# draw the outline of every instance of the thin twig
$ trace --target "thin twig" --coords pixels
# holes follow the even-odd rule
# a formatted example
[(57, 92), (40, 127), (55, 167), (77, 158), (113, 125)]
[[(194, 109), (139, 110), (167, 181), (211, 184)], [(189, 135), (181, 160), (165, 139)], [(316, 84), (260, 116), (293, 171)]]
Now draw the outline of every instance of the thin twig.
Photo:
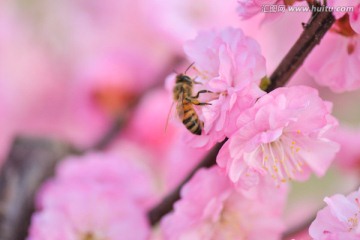
[[(269, 92), (285, 85), (293, 75), (300, 67), (305, 59), (311, 51), (320, 41), (325, 34), (331, 27), (335, 20), (334, 16), (328, 12), (321, 12), (312, 17), (307, 26), (297, 41), (287, 54), (271, 76), (270, 78), (271, 82), (265, 91)], [(165, 199), (148, 212), (148, 218), (151, 225), (157, 224), (159, 220), (173, 209), (173, 204), (180, 199), (180, 191), (184, 184), (186, 184), (190, 178), (194, 175), (196, 171), (202, 167), (210, 167), (216, 164), (216, 157), (218, 152), (227, 139), (226, 139), (221, 143), (217, 144), (203, 160), (193, 170), (179, 186), (164, 198)]]
[[(146, 94), (141, 94), (136, 96), (132, 101), (128, 103), (127, 108), (115, 117), (112, 123), (109, 128), (105, 133), (93, 146), (88, 149), (83, 150), (82, 152), (86, 152), (90, 150), (103, 150), (110, 145), (113, 140), (117, 137), (119, 133), (127, 124), (130, 120), (132, 115), (133, 110), (138, 104), (142, 98)], [(164, 68), (164, 71), (155, 79), (163, 80), (169, 75), (172, 70), (174, 66), (181, 64), (185, 59), (181, 56), (175, 56), (170, 62), (168, 67)], [(149, 87), (144, 91), (145, 93), (153, 89), (155, 89), (163, 85), (163, 81), (157, 81), (156, 83)]]
[(148, 218), (151, 224), (151, 225), (155, 225), (165, 214), (169, 212), (173, 209), (173, 205), (180, 197), (180, 191), (183, 185), (187, 183), (197, 171), (198, 170), (202, 168), (208, 168), (216, 164), (216, 157), (220, 149), (226, 141), (227, 139), (222, 142), (217, 144), (216, 144), (200, 163), (193, 169), (179, 185), (176, 189), (175, 189), (162, 200), (162, 202), (148, 212)]
[(283, 59), (270, 78), (271, 82), (266, 91), (269, 92), (279, 87), (284, 86), (300, 67), (303, 63), (306, 58), (316, 45), (320, 43), (321, 40), (325, 34), (331, 27), (335, 20), (334, 15), (330, 12), (319, 12), (314, 15), (306, 26), (304, 31), (285, 57)]

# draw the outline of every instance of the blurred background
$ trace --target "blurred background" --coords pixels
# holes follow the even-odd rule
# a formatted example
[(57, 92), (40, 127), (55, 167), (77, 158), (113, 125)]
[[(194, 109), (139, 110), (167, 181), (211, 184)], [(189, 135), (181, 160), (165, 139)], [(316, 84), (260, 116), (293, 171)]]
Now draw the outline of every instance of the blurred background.
[[(182, 47), (186, 40), (194, 38), (198, 31), (228, 27), (241, 27), (247, 35), (254, 37), (260, 44), (267, 61), (268, 75), (272, 72), (303, 30), (300, 23), (308, 21), (309, 13), (293, 13), (263, 24), (262, 15), (246, 21), (240, 20), (236, 12), (236, 1), (204, 0), (108, 0), (104, 1), (88, 0), (2, 0), (0, 7), (0, 164), (5, 162), (16, 136), (26, 136), (60, 140), (81, 151), (97, 150), (119, 152), (133, 156), (146, 168), (155, 183), (156, 201), (176, 186), (201, 159), (206, 152), (187, 145), (182, 138), (185, 129), (181, 124), (170, 121), (168, 129), (164, 132), (167, 117), (172, 101), (171, 93), (164, 88), (165, 77), (175, 72), (183, 72), (191, 63), (186, 59)], [(335, 165), (323, 179), (312, 178), (309, 182), (293, 184), (286, 214), (288, 226), (294, 226), (310, 216), (323, 205), (322, 199), (337, 192), (346, 194), (357, 187), (357, 167), (341, 168)], [(360, 121), (359, 92), (335, 94), (325, 88), (318, 87), (304, 69), (300, 69), (288, 85), (307, 84), (319, 89), (322, 97), (334, 103), (334, 114), (342, 123), (356, 128)], [(107, 144), (101, 144), (111, 131), (114, 133)], [(353, 147), (349, 152), (352, 158), (356, 157), (357, 148)], [(354, 144), (358, 140), (357, 135), (353, 139)]]

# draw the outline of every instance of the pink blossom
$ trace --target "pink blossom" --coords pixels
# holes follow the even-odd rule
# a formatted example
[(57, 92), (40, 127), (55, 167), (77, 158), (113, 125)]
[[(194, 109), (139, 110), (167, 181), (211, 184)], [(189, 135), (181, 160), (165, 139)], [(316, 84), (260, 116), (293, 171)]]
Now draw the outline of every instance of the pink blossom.
[[(333, 11), (334, 16), (338, 19), (341, 18), (347, 13), (350, 17), (350, 24), (353, 29), (357, 29), (358, 30), (354, 30), (360, 33), (359, 29), (360, 23), (359, 15), (360, 5), (360, 1), (358, 0), (354, 0), (350, 1), (346, 0), (327, 0), (327, 5), (331, 7), (334, 7), (334, 9), (339, 8), (339, 10), (337, 11)], [(344, 11), (348, 6), (351, 11)]]
[(109, 186), (80, 182), (59, 182), (55, 181), (48, 184), (46, 190), (42, 196), (43, 208), (34, 214), (29, 232), (28, 240), (49, 240), (47, 239), (57, 240), (96, 239), (121, 240), (119, 239), (146, 240), (149, 233), (149, 227), (146, 221), (145, 215), (126, 194), (121, 186)]
[(318, 212), (316, 218), (312, 223), (309, 229), (310, 236), (315, 240), (339, 240), (337, 239), (355, 240), (360, 238), (360, 229), (359, 225), (360, 217), (359, 213), (360, 209), (360, 205), (359, 198), (360, 190), (359, 190), (352, 193), (347, 196), (337, 194), (331, 197), (326, 197), (324, 200), (328, 206)]
[(257, 14), (261, 12), (263, 6), (266, 5), (273, 5), (281, 3), (283, 3), (283, 1), (281, 0), (250, 0), (238, 0), (238, 6), (237, 11), (239, 15), (242, 19), (247, 19), (252, 17)]
[(288, 179), (306, 180), (312, 171), (318, 176), (324, 175), (339, 148), (337, 144), (327, 138), (328, 131), (337, 124), (336, 119), (330, 115), (331, 108), (329, 103), (322, 100), (315, 89), (303, 86), (279, 88), (260, 98), (253, 107), (244, 112), (237, 120), (238, 131), (234, 133), (221, 149), (217, 158), (218, 165), (225, 169), (231, 180), (236, 183), (243, 179), (250, 173), (263, 175), (268, 174), (277, 182), (284, 182)]
[[(156, 190), (151, 171), (138, 161), (137, 160), (137, 156), (129, 151), (127, 154), (117, 153), (89, 153), (81, 157), (72, 156), (66, 159), (57, 167), (56, 174), (56, 178), (58, 182), (81, 182), (96, 185), (109, 186), (114, 188), (118, 187), (122, 188), (121, 192), (130, 196), (143, 208), (148, 208), (154, 204), (157, 199), (156, 196)], [(129, 181), (130, 178), (134, 180)]]
[[(116, 115), (123, 113), (128, 105), (146, 88), (153, 83), (154, 77), (156, 71), (152, 65), (139, 55), (135, 53), (130, 53), (125, 50), (101, 54), (81, 63), (77, 68), (77, 72), (72, 80), (69, 87), (67, 103), (68, 103), (66, 115), (69, 123), (65, 130), (66, 136), (82, 148), (93, 144), (105, 133)], [(86, 124), (83, 123), (86, 118)]]
[(266, 75), (265, 64), (265, 60), (261, 53), (260, 47), (255, 40), (246, 36), (240, 29), (229, 28), (219, 31), (201, 32), (196, 39), (189, 41), (185, 44), (185, 50), (191, 62), (195, 62), (196, 73), (195, 74), (196, 80), (204, 84), (197, 87), (200, 89), (212, 90), (213, 94), (204, 94), (200, 100), (209, 102), (212, 105), (199, 107), (199, 114), (204, 123), (203, 135), (195, 138), (194, 144), (198, 146), (210, 146), (215, 142), (221, 141), (226, 137), (230, 136), (236, 129), (236, 119), (241, 112), (247, 108), (253, 105), (257, 98), (264, 94), (258, 86), (262, 77)]
[(36, 203), (38, 211), (33, 216), (30, 230), (29, 239), (33, 240), (50, 239), (69, 240), (93, 236), (96, 239), (147, 239), (149, 229), (144, 212), (158, 201), (153, 180), (149, 170), (131, 158), (131, 153), (122, 154), (116, 153), (90, 153), (81, 157), (70, 157), (66, 159), (58, 166), (55, 177), (44, 184), (37, 196)]
[[(274, 188), (272, 184), (272, 190), (263, 200), (256, 193), (250, 197), (238, 192), (218, 167), (213, 167), (212, 169), (200, 170), (183, 188), (181, 192), (181, 199), (175, 204), (174, 211), (163, 218), (161, 222), (161, 229), (164, 235), (164, 239), (170, 240), (175, 239), (200, 239), (204, 240), (211, 239), (247, 239), (251, 240), (260, 239), (279, 239), (281, 233), (284, 228), (284, 224), (281, 220), (281, 216), (285, 201), (286, 193), (283, 188)], [(273, 197), (278, 195), (276, 207), (267, 204), (267, 200)], [(265, 188), (259, 187), (259, 193)]]
[(344, 12), (333, 12), (338, 18), (328, 33), (326, 34), (321, 43), (310, 55), (305, 63), (305, 67), (308, 72), (315, 80), (318, 84), (329, 87), (332, 91), (337, 92), (352, 91), (360, 88), (360, 80), (359, 76), (360, 72), (358, 67), (360, 63), (360, 52), (359, 48), (360, 42), (360, 21), (359, 17), (360, 9), (360, 1), (354, 1), (349, 5), (348, 1), (340, 1), (332, 5), (336, 7), (353, 6), (354, 4), (354, 11), (344, 14)]
[(13, 7), (14, 2), (8, 1), (1, 1), (0, 6), (0, 111), (1, 116), (0, 123), (0, 127), (2, 132), (0, 138), (0, 166), (6, 156), (15, 135), (19, 133), (37, 135), (44, 133), (49, 137), (53, 136), (61, 126), (60, 122), (62, 111), (63, 98), (61, 96), (64, 92), (62, 73), (57, 71), (54, 59), (47, 51), (46, 47), (41, 44), (34, 39), (33, 31), (29, 30), (30, 24), (17, 16)]
[(357, 1), (357, 5), (354, 4), (354, 11), (350, 13), (349, 12), (350, 18), (350, 24), (353, 30), (359, 34), (360, 34), (360, 1)]
[(344, 125), (340, 125), (333, 133), (333, 137), (332, 138), (336, 140), (341, 146), (340, 150), (336, 156), (336, 161), (337, 165), (345, 169), (350, 170), (358, 169), (360, 166), (360, 150), (359, 146), (360, 138), (360, 131), (359, 127), (352, 127)]
[(276, 19), (281, 16), (282, 16), (288, 6), (290, 6), (296, 3), (297, 2), (303, 2), (303, 0), (238, 0), (238, 6), (237, 11), (241, 19), (245, 20), (253, 17), (261, 13), (265, 13), (265, 17), (263, 22)]
[(236, 6), (236, 1), (200, 0), (195, 1), (189, 0), (174, 0), (170, 1), (158, 0), (144, 0), (140, 5), (144, 15), (152, 27), (157, 30), (158, 35), (159, 35), (164, 39), (170, 40), (168, 42), (180, 50), (184, 42), (189, 39), (194, 38), (199, 30), (206, 30), (214, 27), (219, 28), (223, 28), (229, 26), (235, 26), (238, 22), (238, 17), (235, 10)]
[(308, 72), (315, 80), (319, 85), (326, 86), (335, 92), (340, 92), (356, 90), (360, 87), (360, 80), (359, 76), (360, 72), (358, 67), (360, 63), (359, 57), (360, 55), (360, 37), (358, 36), (351, 38), (332, 33), (328, 33), (324, 38), (319, 46), (315, 48), (305, 63), (305, 67)]
[[(1, 99), (11, 111), (6, 115), (9, 123), (16, 125), (16, 131), (21, 133), (61, 138), (80, 148), (90, 147), (105, 134), (113, 120), (115, 114), (121, 112), (138, 93), (160, 80), (157, 76), (169, 59), (169, 53), (161, 48), (158, 37), (150, 42), (150, 36), (156, 36), (155, 34), (143, 31), (149, 27), (138, 18), (134, 10), (139, 7), (134, 1), (121, 1), (111, 0), (101, 4), (94, 0), (84, 1), (80, 0), (72, 1), (47, 1), (33, 6), (31, 11), (21, 2), (2, 1), (0, 17), (0, 37), (1, 67), (0, 91)], [(41, 24), (38, 20), (33, 13), (33, 10), (42, 16)], [(27, 20), (22, 17), (25, 13)]]

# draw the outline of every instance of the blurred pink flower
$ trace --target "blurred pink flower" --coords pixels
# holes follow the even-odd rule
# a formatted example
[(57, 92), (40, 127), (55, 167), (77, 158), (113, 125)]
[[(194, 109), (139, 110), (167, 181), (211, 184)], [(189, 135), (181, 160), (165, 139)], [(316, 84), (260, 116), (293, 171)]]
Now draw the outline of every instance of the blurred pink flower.
[(339, 152), (337, 153), (335, 162), (339, 166), (345, 169), (350, 170), (360, 169), (360, 150), (359, 146), (360, 138), (360, 127), (352, 127), (344, 125), (340, 125), (333, 133), (332, 139), (335, 139), (339, 143), (341, 147)]
[(46, 240), (50, 239), (55, 240), (92, 239), (99, 239), (118, 240), (122, 239), (137, 240), (143, 240), (147, 239), (149, 232), (149, 227), (146, 220), (145, 213), (134, 203), (121, 186), (92, 184), (88, 182), (78, 182), (74, 181), (62, 182), (55, 181), (48, 184), (42, 196), (42, 208), (33, 215), (31, 225), (29, 232), (28, 240)]
[(331, 108), (329, 103), (322, 100), (315, 89), (303, 86), (279, 88), (260, 98), (253, 107), (244, 112), (237, 120), (238, 131), (232, 135), (219, 152), (217, 159), (219, 166), (225, 169), (231, 180), (236, 183), (243, 177), (250, 173), (263, 175), (268, 174), (277, 182), (284, 182), (289, 179), (306, 180), (312, 171), (319, 176), (324, 175), (339, 148), (337, 144), (329, 140), (326, 135), (331, 128), (337, 125), (336, 119), (330, 115)]
[[(134, 96), (159, 80), (158, 75), (173, 57), (169, 51), (154, 33), (146, 30), (150, 28), (136, 10), (138, 6), (134, 1), (121, 1), (111, 0), (101, 4), (92, 0), (86, 0), (66, 1), (48, 1), (34, 3), (30, 9), (22, 2), (3, 1), (0, 11), (0, 50), (1, 54), (0, 79), (0, 100), (10, 111), (6, 114), (5, 125), (11, 132), (60, 138), (70, 142), (78, 148), (89, 148), (102, 137), (108, 129), (115, 115), (120, 112), (134, 100)], [(43, 16), (41, 22), (33, 13)]]
[(21, 133), (32, 134), (40, 134), (44, 132), (50, 137), (54, 135), (55, 129), (61, 124), (58, 124), (62, 113), (61, 109), (63, 89), (62, 74), (56, 70), (54, 58), (48, 54), (47, 49), (41, 44), (34, 39), (34, 33), (29, 30), (29, 24), (18, 16), (11, 1), (1, 1), (0, 6), (0, 111), (1, 116), (0, 123), (0, 127), (2, 131), (0, 138), (0, 164), (1, 164), (7, 152), (15, 134)]
[(254, 16), (262, 11), (262, 7), (265, 5), (267, 5), (284, 4), (282, 0), (237, 0), (238, 4), (237, 11), (239, 15), (242, 19), (248, 19)]
[(354, 10), (353, 12), (349, 13), (350, 20), (350, 24), (353, 30), (359, 34), (360, 34), (360, 1), (357, 1), (357, 5), (355, 5), (355, 3), (351, 3), (354, 4)]
[(202, 0), (174, 0), (170, 1), (162, 0), (143, 0), (143, 4), (140, 4), (143, 13), (151, 27), (157, 29), (158, 34), (163, 39), (167, 39), (169, 43), (180, 51), (184, 41), (196, 37), (197, 32), (201, 30), (207, 30), (211, 28), (223, 28), (229, 26), (233, 26), (237, 25), (236, 3), (235, 1)]
[(202, 106), (198, 108), (200, 117), (204, 122), (203, 136), (190, 136), (195, 139), (193, 144), (199, 146), (205, 146), (210, 147), (216, 142), (222, 141), (225, 137), (229, 137), (236, 129), (236, 119), (242, 111), (253, 105), (257, 98), (264, 94), (258, 86), (262, 77), (266, 75), (265, 59), (261, 54), (260, 48), (256, 41), (249, 37), (245, 36), (241, 29), (228, 28), (221, 31), (200, 32), (196, 39), (189, 41), (185, 44), (185, 51), (191, 61), (195, 62), (197, 76), (196, 81), (203, 83), (198, 89), (205, 89), (214, 92), (200, 97), (200, 101), (205, 101), (212, 104), (208, 106)]
[[(278, 239), (284, 228), (284, 224), (281, 220), (281, 216), (285, 201), (286, 193), (283, 189), (273, 187), (265, 199), (261, 199), (257, 196), (251, 198), (237, 191), (232, 184), (220, 170), (217, 166), (212, 168), (199, 170), (197, 174), (184, 186), (181, 192), (181, 199), (175, 204), (173, 212), (165, 216), (161, 222), (161, 229), (165, 239), (169, 240), (176, 239), (200, 239), (204, 240), (211, 239), (223, 240), (228, 239), (247, 239), (251, 240), (264, 239)], [(275, 208), (272, 204), (268, 205), (266, 200), (273, 197), (276, 194), (278, 201)], [(259, 186), (259, 192), (265, 189)]]
[(310, 236), (315, 240), (341, 240), (339, 239), (353, 240), (360, 239), (360, 227), (359, 225), (360, 217), (359, 213), (360, 209), (360, 203), (359, 198), (360, 194), (360, 190), (359, 190), (352, 193), (345, 197), (344, 195), (337, 194), (331, 197), (326, 197), (324, 200), (328, 206), (318, 212), (316, 218), (312, 223), (309, 229)]
[[(357, 17), (360, 13), (360, 3), (355, 7), (354, 12), (346, 13), (342, 12), (341, 17), (335, 22), (330, 31), (325, 36), (318, 47), (314, 49), (306, 61), (304, 66), (308, 72), (314, 79), (320, 85), (329, 87), (332, 91), (337, 92), (352, 91), (360, 88), (360, 72), (358, 67), (360, 63), (360, 52), (359, 48), (360, 44), (360, 18)], [(349, 6), (349, 3), (345, 4), (339, 6)]]
[(352, 91), (360, 88), (360, 77), (359, 79), (360, 72), (358, 67), (360, 64), (360, 50), (358, 46), (360, 46), (360, 37), (348, 38), (332, 33), (328, 33), (324, 38), (321, 43), (311, 54), (305, 63), (305, 67), (308, 72), (314, 79), (320, 85), (329, 87), (332, 91), (337, 92)]
[(64, 160), (57, 168), (55, 178), (46, 182), (37, 195), (36, 204), (38, 211), (33, 215), (29, 240), (53, 239), (66, 240), (90, 237), (97, 239), (147, 239), (149, 228), (146, 220), (145, 211), (157, 202), (157, 197), (155, 186), (151, 173), (135, 159), (131, 159), (132, 153), (92, 153), (79, 157), (70, 157)]
[[(121, 192), (132, 197), (142, 208), (147, 208), (154, 204), (156, 200), (156, 190), (152, 175), (148, 168), (147, 168), (137, 160), (137, 156), (130, 152), (125, 154), (117, 153), (89, 153), (81, 157), (69, 157), (62, 162), (57, 168), (56, 175), (56, 182), (81, 182), (90, 184), (114, 187), (114, 188), (118, 187), (121, 188)], [(134, 180), (131, 181), (127, 180), (130, 178)]]
[[(328, 0), (326, 5), (337, 8), (342, 11), (333, 11), (334, 16), (338, 19), (343, 17), (347, 13), (350, 17), (350, 24), (353, 29), (359, 33), (360, 33), (359, 29), (360, 25), (360, 19), (358, 19), (359, 15), (360, 5), (360, 1), (358, 0), (354, 0), (350, 1), (346, 0)], [(344, 11), (347, 9), (344, 7), (354, 7), (349, 11)]]
[(264, 22), (273, 20), (283, 15), (283, 14), (286, 10), (287, 7), (292, 5), (296, 3), (297, 2), (302, 2), (305, 0), (237, 0), (238, 3), (237, 12), (241, 19), (244, 20), (251, 18), (260, 13), (265, 13), (265, 17), (263, 21)]
[(153, 66), (140, 56), (135, 53), (130, 53), (125, 50), (101, 55), (82, 63), (78, 68), (73, 80), (70, 85), (67, 101), (67, 128), (64, 129), (68, 137), (80, 147), (86, 147), (96, 142), (107, 130), (116, 116), (125, 112), (127, 107), (134, 101), (137, 96), (153, 83), (156, 71)]

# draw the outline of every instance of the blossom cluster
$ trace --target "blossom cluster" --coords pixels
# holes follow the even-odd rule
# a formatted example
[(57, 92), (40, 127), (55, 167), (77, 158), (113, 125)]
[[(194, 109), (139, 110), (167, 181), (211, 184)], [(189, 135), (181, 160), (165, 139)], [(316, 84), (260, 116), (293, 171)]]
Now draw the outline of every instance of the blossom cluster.
[(360, 203), (359, 198), (360, 194), (360, 190), (357, 190), (346, 196), (339, 194), (337, 194), (331, 197), (327, 197), (323, 200), (326, 202), (327, 206), (318, 212), (316, 218), (312, 223), (309, 229), (310, 236), (315, 240), (322, 239), (332, 240), (341, 239), (359, 239), (360, 237), (359, 222), (360, 218), (359, 214), (360, 208)]
[[(325, 37), (321, 45), (313, 51), (306, 62), (305, 66), (310, 75), (313, 77), (318, 84), (329, 87), (332, 91), (337, 92), (352, 91), (360, 88), (359, 68), (358, 70), (360, 51), (359, 52), (360, 30), (360, 19), (358, 18), (360, 11), (360, 1), (351, 1), (351, 3), (347, 1), (329, 1), (329, 5), (334, 6), (345, 6), (349, 5), (353, 6), (354, 11), (350, 12), (335, 12), (336, 21), (329, 33)], [(327, 59), (324, 61), (320, 61), (323, 59)]]
[(334, 158), (339, 146), (329, 138), (329, 134), (337, 124), (337, 120), (331, 115), (331, 103), (322, 100), (315, 89), (304, 86), (283, 87), (266, 94), (260, 87), (260, 81), (266, 75), (265, 62), (258, 45), (255, 40), (245, 36), (241, 30), (231, 28), (226, 30), (200, 33), (196, 39), (190, 41), (185, 45), (185, 49), (191, 61), (195, 62), (196, 81), (202, 83), (201, 87), (211, 91), (208, 101), (209, 105), (201, 107), (199, 111), (199, 116), (204, 122), (203, 136), (193, 136), (192, 142), (197, 146), (212, 144), (230, 138), (220, 150), (217, 160), (219, 166), (225, 169), (231, 180), (235, 183), (239, 183), (240, 179), (246, 175), (263, 175), (267, 173), (278, 182), (284, 182), (289, 179), (306, 180), (312, 171), (319, 176), (323, 176)]
[[(82, 157), (72, 157), (65, 160), (57, 169), (56, 178), (47, 182), (41, 189), (37, 199), (37, 205), (38, 211), (33, 216), (28, 238), (30, 240), (55, 239), (53, 240), (68, 239), (146, 239), (151, 232), (144, 214), (145, 210), (154, 200), (154, 188), (149, 180), (149, 173), (132, 162), (126, 157), (114, 154), (91, 153)], [(128, 231), (136, 227), (137, 231)], [(129, 183), (128, 178), (135, 178)]]
[(238, 239), (273, 239), (279, 239), (280, 236), (285, 226), (281, 219), (283, 206), (285, 202), (287, 187), (277, 188), (265, 181), (263, 185), (254, 191), (250, 192), (243, 192), (235, 187), (222, 171), (215, 166), (210, 169), (204, 169), (199, 171), (184, 187), (181, 192), (181, 200), (176, 203), (174, 207), (174, 212), (169, 214), (162, 219), (161, 226), (165, 239)]
[[(226, 141), (217, 157), (217, 163), (221, 170), (221, 174), (227, 175), (226, 183), (235, 191), (259, 191), (268, 183), (273, 189), (286, 187), (289, 180), (306, 181), (313, 172), (319, 177), (324, 176), (340, 147), (333, 139), (333, 132), (338, 123), (335, 117), (331, 115), (332, 104), (321, 99), (317, 90), (311, 87), (299, 85), (279, 88), (269, 93), (264, 92), (259, 86), (266, 73), (265, 62), (258, 44), (252, 38), (245, 36), (241, 29), (229, 28), (221, 31), (200, 32), (197, 38), (186, 43), (185, 50), (191, 62), (194, 62), (192, 71), (187, 71), (189, 75), (194, 74), (193, 81), (200, 84), (196, 91), (204, 89), (211, 91), (198, 98), (209, 104), (197, 108), (199, 117), (204, 123), (202, 136), (196, 136), (187, 131), (192, 145), (205, 148), (217, 142)], [(217, 192), (215, 183), (208, 183), (214, 193), (206, 195), (204, 200), (198, 195), (194, 200), (195, 190), (191, 190), (192, 185), (203, 192), (207, 191), (201, 183), (198, 175), (183, 188), (182, 198), (175, 206), (175, 211), (161, 221), (165, 231), (166, 239), (236, 239), (236, 235), (241, 239), (261, 239), (261, 236), (254, 236), (247, 230), (242, 230), (243, 235), (238, 232), (243, 223), (237, 216), (231, 216), (233, 225), (221, 226), (225, 213), (219, 210), (207, 210), (215, 206), (209, 205), (224, 194)], [(286, 198), (286, 192), (279, 192), (279, 194)], [(230, 212), (239, 212), (239, 208)], [(216, 199), (209, 200), (210, 195)], [(219, 211), (221, 214), (213, 215)], [(228, 204), (223, 204), (223, 209)], [(264, 209), (262, 214), (266, 214)]]

